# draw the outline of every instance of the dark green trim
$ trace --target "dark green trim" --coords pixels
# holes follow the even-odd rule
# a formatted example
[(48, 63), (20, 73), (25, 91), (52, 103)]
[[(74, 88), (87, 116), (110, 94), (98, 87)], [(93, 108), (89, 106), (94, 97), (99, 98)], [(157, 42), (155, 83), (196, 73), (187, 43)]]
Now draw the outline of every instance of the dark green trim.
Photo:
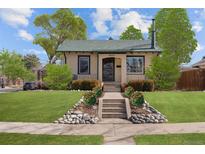
[[(115, 80), (115, 58), (113, 57), (109, 57), (111, 58), (104, 58), (102, 61), (102, 81), (107, 82), (114, 82)], [(108, 60), (108, 59), (112, 61), (113, 65), (113, 80), (109, 81), (104, 80), (104, 60)]]
[(145, 75), (145, 56), (143, 55), (127, 55), (126, 58), (126, 70), (127, 68), (127, 58), (130, 57), (143, 57), (143, 73), (135, 73), (137, 74), (133, 73), (128, 73), (127, 71), (127, 75)]
[[(78, 55), (78, 75), (90, 75), (91, 70), (89, 69), (91, 68), (90, 65), (91, 61), (90, 60), (90, 55)], [(89, 70), (88, 74), (81, 74), (79, 68), (79, 64), (80, 60), (79, 62), (80, 57), (88, 57), (89, 59), (89, 67), (88, 65)]]

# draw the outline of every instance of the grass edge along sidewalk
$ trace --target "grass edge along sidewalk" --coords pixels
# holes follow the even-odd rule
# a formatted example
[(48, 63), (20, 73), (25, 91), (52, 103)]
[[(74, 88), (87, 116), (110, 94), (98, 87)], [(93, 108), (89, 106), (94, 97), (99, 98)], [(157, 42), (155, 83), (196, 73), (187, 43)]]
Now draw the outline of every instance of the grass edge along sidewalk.
[(183, 134), (171, 134), (153, 135), (138, 135), (134, 137), (134, 140), (137, 145), (205, 145), (205, 133), (185, 133)]
[(194, 122), (205, 122), (205, 102), (204, 104), (205, 96), (205, 92), (191, 92), (173, 91), (169, 91), (163, 92), (158, 91), (154, 92), (145, 92), (144, 95), (146, 100), (154, 107), (164, 115), (166, 116), (170, 124), (171, 123), (175, 123)]
[(69, 109), (81, 98), (82, 94), (82, 92), (74, 91), (26, 91), (26, 92), (4, 93), (0, 94), (0, 121), (9, 122), (34, 122), (51, 123), (63, 115)]
[(103, 144), (103, 136), (97, 135), (48, 135), (30, 134), (12, 133), (0, 133), (0, 145), (98, 145)]

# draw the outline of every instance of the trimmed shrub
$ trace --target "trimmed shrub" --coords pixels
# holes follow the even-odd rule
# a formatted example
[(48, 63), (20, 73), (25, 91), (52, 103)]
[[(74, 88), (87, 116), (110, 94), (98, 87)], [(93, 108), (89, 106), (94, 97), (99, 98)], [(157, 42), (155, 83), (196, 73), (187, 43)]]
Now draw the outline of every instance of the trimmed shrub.
[(132, 80), (128, 82), (128, 86), (129, 86), (133, 87), (135, 91), (143, 91), (143, 88), (144, 80)]
[(154, 81), (152, 80), (132, 80), (128, 82), (127, 86), (130, 86), (134, 88), (134, 91), (153, 91), (154, 89)]
[(154, 81), (152, 80), (144, 80), (143, 89), (143, 91), (154, 91)]
[(130, 98), (130, 102), (135, 106), (141, 106), (144, 102), (144, 97), (142, 93), (138, 92), (134, 92), (134, 94), (133, 92)]
[(96, 96), (95, 92), (91, 91), (89, 92), (84, 93), (83, 97), (85, 105), (90, 106), (94, 105), (96, 102)]
[(125, 97), (131, 98), (130, 97), (134, 91), (133, 87), (129, 86), (125, 88), (125, 92), (124, 93)]
[(81, 81), (82, 80), (74, 80), (70, 83), (69, 88), (70, 89), (75, 90), (79, 90), (80, 89)]
[(95, 94), (98, 98), (99, 97), (102, 95), (102, 88), (98, 87), (94, 87), (96, 88), (93, 88), (93, 92), (95, 92)]
[(67, 66), (69, 65), (60, 65), (52, 64), (48, 64), (46, 67), (46, 75), (43, 80), (44, 80), (45, 84), (47, 85), (49, 89), (58, 90), (66, 90), (67, 88), (68, 83), (70, 82), (72, 78), (72, 74), (71, 69)]
[(91, 80), (87, 79), (89, 80), (73, 80), (71, 84), (71, 89), (76, 90), (91, 90), (96, 87), (101, 87), (101, 82), (98, 80)]

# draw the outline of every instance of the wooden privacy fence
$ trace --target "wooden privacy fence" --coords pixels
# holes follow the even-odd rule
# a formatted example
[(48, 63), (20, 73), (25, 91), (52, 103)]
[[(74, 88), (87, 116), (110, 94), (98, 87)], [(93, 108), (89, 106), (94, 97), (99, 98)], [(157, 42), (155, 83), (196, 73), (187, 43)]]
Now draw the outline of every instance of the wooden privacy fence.
[(179, 90), (187, 90), (198, 91), (205, 90), (205, 69), (196, 69), (194, 70), (190, 70), (182, 72), (181, 71), (181, 75), (177, 83), (176, 89), (177, 88)]

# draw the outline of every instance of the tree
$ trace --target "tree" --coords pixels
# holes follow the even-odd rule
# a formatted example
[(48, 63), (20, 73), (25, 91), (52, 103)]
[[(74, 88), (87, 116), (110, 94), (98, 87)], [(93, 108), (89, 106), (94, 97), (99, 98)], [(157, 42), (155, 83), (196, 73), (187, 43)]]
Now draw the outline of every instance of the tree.
[(120, 35), (120, 40), (143, 40), (144, 39), (142, 34), (141, 30), (136, 28), (132, 25), (131, 25), (129, 26), (128, 26), (126, 30)]
[(56, 56), (56, 51), (58, 47), (63, 41), (67, 39), (72, 40), (79, 40), (86, 39), (86, 26), (83, 20), (79, 17), (73, 14), (70, 9), (60, 9), (55, 12), (55, 13), (50, 15), (48, 14), (44, 14), (36, 17), (34, 21), (35, 26), (36, 26), (42, 29), (42, 32), (37, 34), (36, 35), (33, 43), (36, 44), (40, 45), (46, 52), (48, 56), (49, 62), (50, 63), (52, 63), (52, 59)]
[(10, 56), (10, 54), (8, 50), (4, 49), (0, 52), (0, 74), (3, 75), (4, 75), (6, 65)]
[(60, 90), (64, 90), (67, 89), (68, 85), (72, 78), (72, 74), (71, 70), (66, 64), (64, 65), (48, 64), (46, 67), (46, 75), (43, 80), (50, 89)]
[(20, 78), (25, 80), (30, 79), (34, 80), (34, 75), (31, 71), (27, 70), (25, 66), (21, 55), (20, 55), (15, 52), (10, 52), (7, 50), (3, 49), (0, 53), (0, 63), (2, 75), (5, 75), (8, 79), (9, 81), (10, 79), (13, 83), (14, 84), (17, 78)]
[[(197, 41), (195, 38), (195, 34), (193, 30), (192, 31), (192, 26), (190, 22), (187, 14), (186, 9), (176, 8), (172, 8), (174, 9), (161, 9), (157, 14), (155, 18), (156, 24), (156, 37), (159, 47), (163, 49), (163, 52), (168, 52), (166, 53), (171, 55), (170, 59), (176, 59), (178, 63), (179, 64), (183, 63), (187, 63), (190, 61), (191, 57), (190, 58), (191, 55), (195, 50), (197, 46)], [(151, 28), (149, 30), (151, 33)]]
[[(190, 57), (192, 53), (193, 53), (197, 46), (197, 41), (195, 38), (195, 34), (192, 28), (191, 24), (187, 15), (186, 9), (179, 9), (176, 8), (172, 9), (161, 9), (157, 14), (155, 18), (157, 23), (155, 24), (156, 30), (156, 36), (157, 42), (159, 46), (162, 50), (160, 57), (155, 57), (152, 61), (152, 65), (146, 74), (149, 78), (154, 79), (156, 84), (159, 89), (168, 89), (173, 88), (180, 74), (179, 69), (179, 65), (182, 63), (186, 63), (190, 61)], [(151, 34), (152, 24), (149, 30), (149, 37)]]
[(23, 59), (25, 66), (28, 70), (32, 70), (32, 68), (35, 68), (40, 66), (40, 61), (38, 57), (34, 54), (29, 54), (25, 55)]
[(162, 55), (164, 56), (158, 56), (153, 58), (152, 60), (152, 64), (146, 71), (146, 76), (149, 78), (154, 80), (155, 82), (155, 88), (161, 90), (167, 90), (172, 89), (175, 85), (176, 81), (179, 77), (180, 76), (178, 62), (175, 60), (170, 60), (170, 56), (165, 54)]

